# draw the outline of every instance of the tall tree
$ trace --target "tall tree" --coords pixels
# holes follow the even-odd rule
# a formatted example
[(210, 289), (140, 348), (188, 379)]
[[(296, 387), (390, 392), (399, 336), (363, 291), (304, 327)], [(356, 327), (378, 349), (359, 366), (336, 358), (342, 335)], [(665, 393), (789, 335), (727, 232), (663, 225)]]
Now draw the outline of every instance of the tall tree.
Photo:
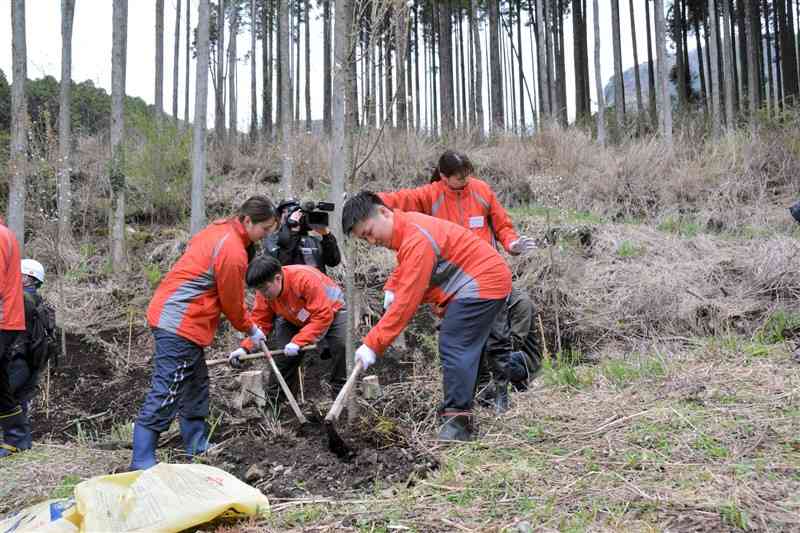
[(725, 88), (725, 114), (726, 124), (729, 129), (735, 128), (734, 107), (734, 92), (733, 59), (732, 54), (734, 49), (734, 45), (731, 41), (731, 34), (728, 30), (730, 27), (730, 11), (723, 1), (722, 13), (723, 15), (723, 26), (725, 30), (722, 33), (724, 37), (723, 50), (723, 77)]
[(693, 27), (695, 35), (698, 64), (698, 68), (700, 83), (701, 102), (703, 106), (704, 114), (707, 116), (709, 106), (708, 95), (704, 65), (709, 64), (704, 59), (703, 49), (699, 21), (704, 11), (703, 0), (702, 0), (695, 12), (693, 19)]
[(633, 0), (629, 0), (630, 23), (631, 27), (632, 47), (634, 62), (634, 69), (637, 109), (637, 125), (638, 123), (638, 117), (644, 109), (643, 104), (638, 54), (637, 50), (638, 46), (636, 34), (634, 4)]
[(233, 144), (238, 144), (238, 135), (237, 84), (238, 75), (237, 72), (238, 61), (237, 42), (237, 37), (239, 29), (239, 5), (235, 2), (231, 2), (230, 27), (230, 32), (228, 50), (228, 71), (229, 93), (228, 97), (229, 107), (229, 142)]
[(407, 53), (407, 39), (408, 35), (407, 26), (408, 11), (404, 1), (402, 0), (395, 3), (394, 30), (394, 34), (396, 50), (396, 56), (397, 86), (398, 90), (397, 99), (397, 127), (404, 131), (408, 128), (406, 80), (406, 76), (405, 61)]
[(798, 94), (798, 84), (797, 61), (796, 53), (791, 0), (775, 0), (775, 4), (776, 8), (775, 15), (779, 24), (779, 31), (775, 36), (779, 38), (781, 51), (780, 58), (780, 68), (782, 76), (782, 85), (783, 99), (788, 102), (793, 102)]
[(522, 2), (517, 2), (517, 34), (517, 48), (516, 50), (517, 66), (519, 74), (518, 78), (519, 88), (519, 113), (520, 133), (525, 134), (526, 129), (525, 110), (524, 85), (525, 81), (523, 68), (522, 49), (522, 27), (521, 23), (522, 17)]
[(549, 73), (547, 66), (545, 35), (547, 31), (546, 24), (544, 0), (536, 0), (536, 22), (537, 44), (537, 68), (540, 82), (540, 112), (543, 116), (542, 122), (546, 122), (552, 111), (549, 88), (550, 84)]
[(180, 30), (181, 8), (181, 0), (177, 0), (176, 9), (176, 14), (173, 62), (173, 80), (172, 103), (172, 111), (173, 119), (176, 125), (178, 121), (178, 90), (180, 53)]
[(618, 132), (617, 135), (621, 135), (625, 120), (625, 104), (624, 85), (622, 63), (621, 40), (619, 0), (611, 0), (612, 22), (612, 32), (614, 67), (614, 110)]
[(597, 136), (598, 142), (602, 145), (606, 143), (605, 122), (605, 105), (603, 89), (603, 83), (601, 71), (601, 64), (600, 60), (601, 54), (600, 45), (601, 47), (598, 0), (593, 0), (594, 47), (595, 87), (596, 85), (598, 111), (596, 115), (597, 127)]
[(311, 88), (310, 81), (311, 77), (310, 62), (310, 52), (311, 48), (310, 41), (310, 25), (311, 21), (309, 0), (304, 0), (305, 24), (305, 102), (306, 124), (306, 131), (310, 133), (312, 128), (311, 123)]
[(772, 95), (775, 85), (773, 78), (773, 67), (774, 57), (771, 42), (771, 37), (769, 27), (769, 14), (767, 0), (762, 0), (762, 5), (764, 20), (765, 40), (764, 40), (766, 47), (766, 57), (764, 66), (766, 70), (767, 87), (766, 88), (766, 101), (768, 114), (771, 112), (773, 99)]
[(323, 65), (323, 128), (326, 135), (331, 135), (332, 128), (331, 117), (331, 113), (332, 105), (331, 101), (332, 95), (332, 67), (331, 62), (332, 46), (331, 23), (332, 25), (331, 6), (331, 0), (323, 0), (323, 52), (324, 56)]
[(423, 98), (420, 88), (419, 52), (419, 17), (420, 13), (419, 8), (419, 0), (414, 0), (413, 8), (414, 10), (413, 48), (414, 78), (414, 106), (415, 130), (418, 134), (421, 128), (422, 121), (420, 113), (420, 102)]
[(658, 96), (659, 103), (660, 125), (661, 132), (668, 146), (672, 148), (672, 104), (669, 89), (669, 74), (668, 59), (666, 47), (666, 29), (664, 7), (663, 0), (655, 0), (654, 6), (655, 14), (655, 28), (657, 47), (657, 58), (659, 85)]
[(191, 0), (186, 0), (186, 13), (185, 36), (185, 78), (184, 97), (184, 121), (188, 127), (189, 121), (189, 115), (190, 73), (190, 66), (191, 56), (190, 51), (191, 41), (190, 37), (191, 31)]
[(474, 85), (474, 100), (476, 120), (475, 123), (475, 130), (478, 138), (482, 138), (484, 134), (483, 89), (482, 55), (480, 36), (478, 21), (478, 5), (477, 0), (470, 0), (470, 27), (473, 38), (473, 45), (475, 58)]
[(251, 71), (251, 98), (250, 96), (251, 110), (250, 142), (254, 144), (257, 140), (258, 132), (257, 90), (256, 50), (257, 17), (256, 19), (256, 0), (250, 0), (251, 41), (250, 61)]
[(218, 0), (216, 13), (217, 31), (215, 48), (216, 52), (215, 100), (215, 132), (216, 142), (219, 146), (224, 142), (225, 136), (225, 109), (224, 86), (225, 75), (224, 64), (225, 22), (225, 0)]
[[(354, 41), (352, 28), (353, 10), (351, 0), (337, 0), (334, 5), (335, 20), (334, 37), (334, 52), (332, 90), (332, 141), (331, 164), (331, 192), (330, 201), (336, 205), (335, 220), (341, 220), (342, 204), (347, 189), (348, 173), (352, 164), (351, 160), (352, 130), (346, 127), (347, 115), (353, 112), (346, 106), (357, 107), (357, 101), (348, 100), (354, 92), (346, 86), (356, 80), (350, 77), (354, 69), (347, 64), (355, 62)], [(353, 368), (353, 346), (355, 338), (354, 323), (359, 319), (355, 316), (355, 320), (348, 320), (346, 339), (347, 353), (346, 357), (348, 374)], [(352, 302), (356, 301), (354, 290), (354, 277), (352, 268), (345, 268), (345, 300)], [(334, 231), (339, 241), (345, 243), (344, 263), (351, 259), (351, 245), (341, 232), (341, 224), (334, 224)], [(356, 416), (352, 404), (348, 410), (349, 416)]]
[(272, 141), (272, 127), (273, 123), (272, 112), (273, 78), (272, 44), (273, 40), (273, 4), (272, 0), (264, 0), (262, 3), (261, 17), (262, 31), (262, 77), (263, 81), (262, 92), (262, 137), (267, 142)]
[(718, 67), (719, 63), (718, 39), (718, 12), (716, 8), (716, 0), (707, 0), (709, 23), (710, 61), (711, 95), (711, 110), (712, 126), (714, 135), (718, 136), (721, 130), (722, 108), (720, 78)]
[(163, 96), (164, 74), (164, 0), (156, 0), (156, 17), (155, 40), (155, 96), (154, 98), (155, 116), (160, 119), (163, 113)]
[(656, 101), (656, 83), (654, 71), (654, 64), (652, 48), (652, 44), (650, 6), (651, 0), (645, 0), (646, 26), (647, 45), (648, 67), (648, 95), (651, 124), (656, 125), (658, 121)]
[(289, 14), (288, 6), (284, 4), (280, 7), (279, 16), (279, 33), (280, 79), (281, 88), (280, 95), (281, 135), (281, 149), (282, 167), (281, 186), (283, 197), (292, 197), (293, 163), (292, 150), (290, 140), (292, 116), (292, 73), (289, 64), (291, 45), (290, 39)]
[(453, 82), (452, 41), (452, 12), (450, 0), (442, 0), (438, 2), (438, 18), (440, 31), (439, 38), (440, 86), (440, 94), (442, 129), (442, 134), (451, 134), (455, 126), (454, 86)]
[(682, 35), (683, 31), (683, 23), (682, 16), (683, 10), (681, 4), (681, 0), (676, 0), (673, 6), (673, 15), (672, 36), (676, 46), (676, 61), (677, 81), (678, 109), (682, 114), (687, 112), (688, 101), (687, 97), (688, 93), (687, 88), (687, 79)]
[(59, 244), (72, 241), (71, 212), (71, 147), (72, 143), (71, 134), (71, 92), (72, 40), (75, 0), (61, 0), (61, 9), (62, 56), (59, 107), (59, 153), (58, 176), (58, 236)]
[(755, 125), (755, 114), (760, 105), (760, 98), (758, 68), (759, 60), (758, 62), (760, 48), (755, 27), (757, 21), (754, 15), (753, 4), (752, 0), (746, 0), (745, 10), (746, 12), (746, 37), (748, 53), (747, 64), (747, 68), (749, 112), (751, 113), (751, 125)]
[(11, 5), (12, 35), (12, 60), (13, 80), (11, 90), (11, 103), (12, 107), (10, 157), (10, 177), (7, 218), (8, 226), (15, 234), (19, 243), (21, 253), (24, 254), (24, 244), (26, 189), (26, 175), (28, 171), (27, 153), (28, 149), (28, 118), (26, 96), (27, 67), (25, 0), (12, 0)]
[(382, 23), (382, 29), (384, 33), (383, 40), (384, 46), (383, 50), (384, 58), (384, 73), (385, 95), (385, 115), (388, 126), (392, 127), (394, 123), (394, 98), (395, 92), (394, 88), (392, 55), (393, 45), (393, 32), (390, 20), (394, 18), (391, 4), (385, 14), (384, 20)]
[(581, 50), (582, 44), (581, 40), (584, 26), (585, 14), (582, 10), (582, 0), (572, 0), (573, 47), (574, 55), (573, 66), (574, 64), (575, 92), (576, 122), (582, 122), (590, 112), (587, 105), (588, 99), (585, 93), (585, 84), (583, 79), (584, 71), (583, 63), (585, 50)]
[(207, 113), (209, 61), (209, 0), (199, 0), (198, 15), (197, 59), (193, 132), (192, 157), (191, 219), (190, 226), (191, 233), (195, 234), (205, 226), (206, 222), (205, 205), (206, 155), (206, 135)]
[(494, 45), (490, 47), (489, 54), (491, 66), (491, 130), (493, 134), (502, 132), (505, 128), (505, 115), (503, 97), (503, 86), (502, 69), (499, 46), (498, 0), (488, 0), (489, 26), (489, 40)]
[(124, 146), (124, 105), (126, 77), (127, 24), (128, 0), (113, 0), (112, 50), (112, 97), (110, 141), (111, 148), (110, 180), (112, 193), (111, 206), (111, 244), (112, 266), (115, 275), (127, 271), (128, 262), (125, 239), (126, 181), (124, 170), (125, 157)]

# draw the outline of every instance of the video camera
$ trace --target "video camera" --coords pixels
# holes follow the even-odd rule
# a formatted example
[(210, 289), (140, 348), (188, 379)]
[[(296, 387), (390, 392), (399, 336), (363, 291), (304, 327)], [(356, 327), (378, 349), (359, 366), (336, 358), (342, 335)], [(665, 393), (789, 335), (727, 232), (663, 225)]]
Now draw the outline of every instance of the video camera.
[[(297, 227), (301, 230), (308, 230), (314, 226), (318, 226), (329, 227), (329, 213), (335, 211), (335, 204), (328, 202), (318, 202), (308, 201), (300, 203), (296, 200), (288, 200), (278, 205), (278, 212), (286, 210), (286, 224), (293, 229)], [(299, 220), (291, 215), (298, 211), (302, 212)]]

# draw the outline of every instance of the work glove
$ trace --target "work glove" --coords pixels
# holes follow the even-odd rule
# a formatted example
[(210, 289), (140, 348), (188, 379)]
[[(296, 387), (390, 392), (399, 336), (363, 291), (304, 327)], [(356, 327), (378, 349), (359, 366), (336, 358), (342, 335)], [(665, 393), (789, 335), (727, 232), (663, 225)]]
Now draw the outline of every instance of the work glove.
[(254, 324), (251, 328), (249, 332), (249, 336), (255, 348), (260, 348), (261, 342), (263, 342), (266, 338), (265, 334), (262, 331), (258, 326)]
[(520, 238), (512, 242), (509, 249), (510, 253), (516, 255), (528, 253), (532, 251), (536, 248), (536, 243), (534, 239), (526, 236), (521, 236)]
[(376, 361), (376, 355), (374, 351), (366, 345), (362, 344), (355, 352), (355, 359), (356, 363), (360, 361), (364, 370), (366, 370), (370, 366)]
[(228, 364), (233, 368), (239, 369), (243, 368), (243, 364), (239, 358), (247, 353), (244, 348), (238, 348), (229, 354), (228, 359)]
[(295, 357), (299, 354), (300, 348), (297, 344), (291, 342), (286, 344), (283, 351), (284, 355), (291, 357)]
[(384, 297), (383, 306), (384, 310), (387, 310), (393, 302), (395, 298), (395, 295), (393, 291), (388, 291), (388, 290), (384, 292)]

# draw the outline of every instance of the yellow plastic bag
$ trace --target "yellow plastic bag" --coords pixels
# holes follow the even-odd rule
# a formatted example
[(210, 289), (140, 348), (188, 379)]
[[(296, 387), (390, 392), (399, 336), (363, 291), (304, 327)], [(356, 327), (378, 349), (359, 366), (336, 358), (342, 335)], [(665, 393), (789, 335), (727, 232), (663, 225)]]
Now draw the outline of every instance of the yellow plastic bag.
[(144, 532), (177, 532), (212, 520), (220, 516), (249, 516), (268, 513), (269, 502), (265, 495), (218, 468), (197, 464), (169, 464), (161, 463), (147, 470), (92, 478), (77, 485), (74, 490), (74, 499), (51, 500), (29, 507), (0, 522), (0, 533)]
[(131, 532), (137, 531), (160, 532), (177, 532), (209, 521), (226, 513), (243, 516), (267, 513), (269, 509), (268, 499), (259, 491), (218, 468), (197, 464), (169, 464), (161, 463), (147, 470), (93, 478), (75, 486), (75, 497), (78, 513), (82, 519), (80, 532), (108, 531)]
[(0, 532), (5, 533), (78, 533), (79, 517), (75, 509), (75, 503), (73, 498), (49, 500), (29, 507), (0, 522)]

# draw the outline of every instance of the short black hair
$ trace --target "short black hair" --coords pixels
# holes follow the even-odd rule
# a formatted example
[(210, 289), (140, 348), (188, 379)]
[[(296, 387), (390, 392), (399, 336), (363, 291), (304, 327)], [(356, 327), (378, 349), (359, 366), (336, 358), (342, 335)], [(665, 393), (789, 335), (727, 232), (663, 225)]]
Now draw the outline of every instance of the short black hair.
[(249, 265), (246, 274), (246, 283), (248, 287), (253, 288), (261, 286), (262, 284), (274, 281), (277, 274), (281, 273), (281, 265), (280, 261), (267, 253), (261, 253), (252, 260)]
[(385, 204), (377, 194), (367, 190), (362, 190), (354, 196), (346, 201), (343, 207), (342, 218), (342, 228), (345, 235), (349, 235), (354, 227), (360, 222), (372, 216), (377, 210), (377, 206), (385, 206)]
[(239, 220), (243, 221), (245, 216), (250, 217), (252, 223), (256, 224), (277, 218), (277, 214), (273, 205), (269, 198), (263, 195), (254, 195), (247, 199), (238, 210), (238, 216)]

